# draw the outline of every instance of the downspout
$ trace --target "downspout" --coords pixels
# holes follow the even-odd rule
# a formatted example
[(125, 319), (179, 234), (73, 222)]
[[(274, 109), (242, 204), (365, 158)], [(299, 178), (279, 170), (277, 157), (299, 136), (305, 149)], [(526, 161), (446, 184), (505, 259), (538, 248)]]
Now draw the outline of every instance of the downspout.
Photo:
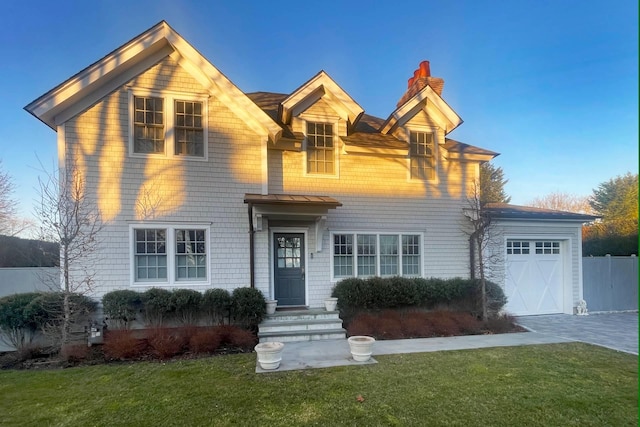
[(475, 279), (475, 245), (474, 241), (475, 237), (475, 232), (470, 235), (469, 240), (469, 245), (470, 267), (470, 277), (471, 279)]
[(255, 273), (254, 260), (255, 256), (254, 251), (255, 253), (254, 244), (254, 234), (255, 232), (253, 224), (253, 205), (249, 201), (248, 205), (249, 227), (249, 238), (250, 260), (250, 288), (255, 288)]

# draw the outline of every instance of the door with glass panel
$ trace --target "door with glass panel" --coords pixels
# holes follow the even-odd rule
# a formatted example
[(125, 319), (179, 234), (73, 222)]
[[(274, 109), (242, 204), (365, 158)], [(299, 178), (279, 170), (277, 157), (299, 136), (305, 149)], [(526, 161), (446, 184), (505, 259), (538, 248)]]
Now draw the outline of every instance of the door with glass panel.
[(300, 306), (305, 305), (305, 290), (304, 237), (304, 233), (274, 233), (274, 294), (276, 300), (278, 300), (278, 306)]

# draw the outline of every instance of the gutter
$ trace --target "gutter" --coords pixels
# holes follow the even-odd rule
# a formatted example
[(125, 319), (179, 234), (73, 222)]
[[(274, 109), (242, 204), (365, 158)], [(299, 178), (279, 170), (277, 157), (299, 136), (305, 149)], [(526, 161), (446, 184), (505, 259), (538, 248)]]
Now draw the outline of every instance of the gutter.
[(250, 201), (248, 204), (249, 230), (249, 239), (250, 261), (250, 288), (255, 288), (255, 268), (254, 264), (255, 258), (255, 249), (254, 236), (255, 232), (253, 224), (253, 205)]

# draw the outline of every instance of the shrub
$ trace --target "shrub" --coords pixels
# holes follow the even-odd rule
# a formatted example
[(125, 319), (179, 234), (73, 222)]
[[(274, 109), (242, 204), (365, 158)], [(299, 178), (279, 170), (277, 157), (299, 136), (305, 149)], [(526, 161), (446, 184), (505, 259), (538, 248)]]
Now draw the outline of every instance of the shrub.
[(209, 327), (200, 329), (192, 335), (189, 341), (189, 349), (195, 353), (214, 353), (220, 346), (222, 341), (221, 332), (215, 327)]
[(151, 325), (153, 327), (159, 327), (163, 325), (165, 320), (166, 320), (173, 314), (174, 308), (172, 298), (172, 294), (169, 290), (158, 288), (152, 288), (142, 293), (142, 300), (144, 316), (147, 324)]
[(107, 358), (121, 360), (139, 357), (144, 350), (145, 346), (143, 341), (134, 336), (134, 331), (130, 330), (118, 330), (114, 331), (107, 331), (104, 338), (103, 349), (104, 353)]
[(485, 325), (484, 325), (487, 330), (492, 333), (506, 333), (511, 332), (518, 329), (515, 325), (515, 319), (513, 316), (506, 314), (489, 317)]
[(221, 341), (221, 345), (238, 348), (244, 350), (252, 349), (255, 345), (257, 340), (255, 334), (245, 329), (231, 325), (223, 325), (216, 328), (220, 333)]
[(42, 293), (36, 298), (31, 301), (25, 309), (27, 313), (35, 323), (37, 327), (49, 341), (52, 351), (58, 351), (63, 343), (64, 328), (67, 327), (67, 341), (71, 340), (73, 336), (81, 335), (84, 341), (85, 327), (91, 317), (95, 312), (97, 307), (97, 302), (90, 298), (82, 294), (72, 293), (67, 294), (68, 298), (70, 318), (65, 319), (65, 311), (64, 306), (65, 292), (50, 292), (48, 293)]
[(460, 334), (460, 329), (457, 324), (448, 311), (436, 311), (428, 313), (427, 317), (429, 325), (430, 336), (452, 336)]
[(147, 342), (157, 356), (161, 359), (166, 359), (175, 356), (183, 351), (188, 342), (184, 334), (179, 331), (166, 328), (154, 328), (147, 333)]
[(376, 332), (375, 326), (377, 319), (372, 315), (368, 313), (362, 313), (354, 318), (348, 325), (347, 330), (349, 336), (360, 335), (374, 336)]
[(67, 344), (62, 346), (60, 354), (63, 360), (69, 363), (75, 363), (80, 362), (88, 358), (90, 352), (90, 348), (85, 344)]
[(176, 319), (183, 325), (197, 325), (200, 315), (200, 310), (202, 299), (202, 294), (196, 290), (188, 289), (175, 289), (171, 295), (171, 303), (174, 310)]
[(413, 311), (407, 313), (402, 323), (403, 332), (404, 338), (410, 338), (425, 337), (429, 336), (429, 324), (427, 318), (427, 313), (422, 311)]
[(37, 324), (26, 309), (33, 300), (41, 295), (38, 293), (23, 293), (7, 296), (0, 298), (0, 329), (3, 341), (19, 350), (30, 345), (34, 334), (37, 328)]
[(401, 317), (397, 311), (387, 310), (380, 314), (380, 316), (376, 325), (375, 337), (382, 339), (396, 339), (403, 338), (403, 330), (401, 322)]
[(103, 297), (102, 301), (104, 313), (107, 317), (109, 322), (116, 328), (123, 328), (128, 329), (130, 323), (134, 320), (142, 305), (142, 297), (140, 293), (132, 290), (116, 290), (106, 293)]
[[(419, 307), (432, 308), (443, 306), (460, 311), (469, 311), (477, 315), (481, 307), (478, 290), (479, 280), (456, 278), (451, 279), (390, 277), (386, 278), (372, 277), (367, 279), (349, 278), (336, 283), (332, 291), (332, 296), (338, 298), (338, 304), (342, 315), (348, 319), (354, 317), (359, 311), (370, 310), (380, 310), (392, 308)], [(501, 287), (493, 282), (487, 281), (487, 293), (490, 313), (498, 313), (507, 302)]]
[(266, 302), (262, 293), (258, 289), (243, 287), (234, 289), (232, 296), (232, 315), (235, 321), (242, 326), (248, 329), (255, 330), (266, 314)]
[(210, 325), (219, 324), (224, 324), (224, 319), (229, 316), (229, 312), (232, 302), (231, 296), (227, 290), (223, 289), (209, 289), (204, 292), (201, 304), (204, 313)]

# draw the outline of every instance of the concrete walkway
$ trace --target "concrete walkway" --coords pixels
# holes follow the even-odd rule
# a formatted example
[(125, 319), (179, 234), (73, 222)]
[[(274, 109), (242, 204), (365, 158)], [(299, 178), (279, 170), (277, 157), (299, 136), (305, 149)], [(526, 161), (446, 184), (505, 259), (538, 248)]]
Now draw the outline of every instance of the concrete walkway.
[(638, 312), (633, 312), (590, 314), (586, 316), (579, 316), (562, 314), (517, 317), (517, 323), (529, 330), (550, 336), (583, 342), (637, 355), (639, 346), (638, 333)]
[[(514, 346), (570, 342), (570, 339), (530, 332), (490, 335), (480, 335), (439, 338), (431, 338), (376, 341), (373, 348), (373, 356), (381, 355), (471, 349), (494, 347)], [(255, 370), (259, 373), (353, 365), (373, 364), (378, 362), (373, 358), (367, 362), (357, 362), (352, 359), (347, 340), (323, 340), (285, 343), (280, 366), (276, 371), (265, 371), (257, 365)]]
[[(586, 316), (577, 316), (560, 314), (556, 315), (526, 316), (518, 317), (517, 322), (531, 332), (490, 335), (479, 335), (452, 337), (377, 341), (373, 348), (373, 356), (381, 355), (500, 347), (557, 343), (579, 341), (633, 354), (638, 355), (638, 312), (631, 313), (615, 313), (593, 314)], [(355, 362), (351, 357), (347, 340), (322, 340), (285, 343), (280, 368), (275, 371), (266, 371), (257, 366), (256, 373), (271, 372), (340, 366), (370, 364), (378, 363), (374, 358), (367, 362)]]

